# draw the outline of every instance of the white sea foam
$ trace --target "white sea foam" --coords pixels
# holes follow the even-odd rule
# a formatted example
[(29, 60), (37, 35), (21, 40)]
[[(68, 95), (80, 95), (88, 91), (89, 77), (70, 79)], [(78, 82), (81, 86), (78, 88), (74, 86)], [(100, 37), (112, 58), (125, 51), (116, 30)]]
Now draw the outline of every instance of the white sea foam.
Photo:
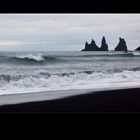
[(133, 55), (138, 56), (140, 55), (140, 52), (139, 51), (135, 51), (134, 50)]
[[(59, 53), (53, 52), (23, 52), (5, 53), (0, 54), (0, 94), (11, 94), (32, 92), (64, 90), (83, 89), (96, 89), (106, 88), (110, 89), (114, 87), (125, 87), (140, 86), (140, 57), (135, 55), (139, 55), (139, 52), (129, 52), (128, 54), (123, 52), (63, 52)], [(45, 60), (43, 63), (34, 62), (31, 60), (40, 61)], [(24, 61), (22, 61), (20, 59), (27, 59)], [(17, 59), (16, 58), (21, 58)]]
[(0, 94), (10, 94), (21, 93), (30, 92), (49, 91), (62, 90), (81, 89), (95, 89), (106, 88), (121, 87), (140, 86), (140, 71), (134, 71), (124, 70), (124, 71), (117, 73), (111, 73), (93, 72), (92, 74), (82, 73), (78, 73), (67, 75), (51, 75), (49, 78), (48, 75), (38, 76), (29, 76), (22, 78), (18, 80), (12, 80), (9, 82), (4, 82), (0, 83)]

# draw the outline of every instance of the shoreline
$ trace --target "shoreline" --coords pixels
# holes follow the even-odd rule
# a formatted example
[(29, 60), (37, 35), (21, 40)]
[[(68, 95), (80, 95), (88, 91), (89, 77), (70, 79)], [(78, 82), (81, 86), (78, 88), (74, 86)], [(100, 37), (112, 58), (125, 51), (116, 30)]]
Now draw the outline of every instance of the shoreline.
[(1, 105), (0, 108), (0, 112), (140, 112), (140, 88), (127, 88), (123, 89), (114, 89), (102, 91), (91, 91), (85, 94), (79, 94), (72, 96), (51, 100), (45, 100), (45, 99), (41, 101), (32, 101), (24, 103), (13, 104), (9, 105)]
[(129, 89), (140, 88), (140, 86), (133, 86), (129, 87), (127, 86), (124, 86), (120, 87), (114, 87), (108, 88), (110, 87), (100, 88), (83, 89), (76, 89), (60, 90), (54, 90), (56, 91), (52, 90), (40, 91), (18, 93), (6, 94), (1, 94), (0, 97), (0, 106), (7, 105), (17, 104), (33, 102), (40, 101), (47, 101), (60, 99), (64, 99), (66, 98), (75, 96), (80, 95), (93, 93), (107, 91), (126, 89)]

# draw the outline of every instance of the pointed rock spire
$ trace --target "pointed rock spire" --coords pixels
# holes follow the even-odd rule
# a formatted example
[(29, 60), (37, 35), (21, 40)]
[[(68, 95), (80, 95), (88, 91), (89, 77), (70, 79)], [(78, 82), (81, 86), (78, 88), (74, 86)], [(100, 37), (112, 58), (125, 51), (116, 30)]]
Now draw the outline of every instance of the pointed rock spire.
[(95, 44), (95, 42), (92, 38), (91, 44)]
[(119, 37), (119, 42), (115, 49), (115, 51), (127, 51), (127, 47), (126, 42), (123, 38)]
[(89, 44), (86, 42), (85, 45), (85, 49), (88, 49)]
[(105, 39), (105, 36), (103, 36), (101, 44), (101, 46), (100, 50), (103, 51), (108, 51), (108, 46)]

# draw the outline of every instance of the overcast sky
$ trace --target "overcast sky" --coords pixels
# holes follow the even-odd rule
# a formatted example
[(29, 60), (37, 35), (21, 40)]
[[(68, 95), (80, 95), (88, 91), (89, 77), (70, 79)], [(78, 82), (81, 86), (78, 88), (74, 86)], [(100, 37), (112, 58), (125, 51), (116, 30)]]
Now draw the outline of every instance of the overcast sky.
[(140, 14), (0, 14), (0, 51), (16, 50), (21, 51), (33, 51), (40, 50), (45, 51), (43, 50), (50, 51), (78, 51), (84, 48), (85, 43), (87, 40), (90, 44), (92, 37), (96, 43), (100, 48), (101, 44), (101, 40), (104, 35), (109, 46), (109, 50), (113, 50), (119, 42), (119, 36), (125, 39), (129, 50), (133, 50), (139, 46), (140, 46)]

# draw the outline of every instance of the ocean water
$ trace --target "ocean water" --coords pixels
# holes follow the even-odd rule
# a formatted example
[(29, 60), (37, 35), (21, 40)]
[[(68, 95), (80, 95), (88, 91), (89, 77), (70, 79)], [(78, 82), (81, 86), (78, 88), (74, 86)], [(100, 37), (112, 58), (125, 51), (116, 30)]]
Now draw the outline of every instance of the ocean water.
[(46, 52), (33, 52), (0, 52), (0, 95), (5, 94), (17, 94), (29, 92), (51, 91), (64, 90), (87, 89), (99, 89), (106, 88), (110, 89), (116, 87), (129, 87), (140, 86), (140, 52), (112, 52), (114, 51), (106, 52)]

